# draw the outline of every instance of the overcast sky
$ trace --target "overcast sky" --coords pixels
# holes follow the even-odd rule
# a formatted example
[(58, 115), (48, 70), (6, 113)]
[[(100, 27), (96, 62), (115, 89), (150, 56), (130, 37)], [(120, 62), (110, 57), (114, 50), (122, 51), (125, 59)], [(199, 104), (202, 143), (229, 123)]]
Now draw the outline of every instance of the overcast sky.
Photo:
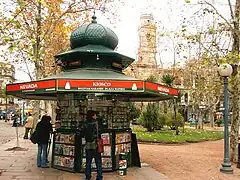
[[(198, 0), (192, 0), (190, 5), (185, 3), (185, 0), (126, 0), (125, 6), (121, 7), (119, 10), (119, 17), (120, 21), (117, 21), (113, 24), (109, 23), (109, 21), (106, 17), (102, 16), (100, 12), (96, 13), (98, 22), (110, 28), (118, 35), (119, 39), (119, 44), (118, 51), (124, 54), (133, 58), (137, 58), (137, 51), (139, 43), (138, 38), (138, 29), (140, 22), (140, 17), (142, 13), (153, 13), (154, 18), (158, 25), (158, 31), (174, 31), (178, 30), (184, 17), (189, 17), (199, 9), (199, 6), (195, 6)], [(173, 64), (174, 55), (170, 45), (167, 51), (162, 51), (169, 42), (166, 42), (159, 45), (158, 49), (161, 53), (161, 58), (165, 67), (169, 66)], [(210, 0), (208, 1), (217, 4), (218, 11), (226, 16), (230, 15), (229, 14), (229, 9), (227, 5), (227, 0)], [(16, 76), (19, 80), (24, 81), (29, 80), (28, 76), (24, 73), (20, 71), (16, 71)], [(176, 56), (177, 60), (181, 61), (181, 56), (185, 54), (183, 53), (180, 55)], [(159, 53), (157, 53), (157, 58), (159, 61)]]

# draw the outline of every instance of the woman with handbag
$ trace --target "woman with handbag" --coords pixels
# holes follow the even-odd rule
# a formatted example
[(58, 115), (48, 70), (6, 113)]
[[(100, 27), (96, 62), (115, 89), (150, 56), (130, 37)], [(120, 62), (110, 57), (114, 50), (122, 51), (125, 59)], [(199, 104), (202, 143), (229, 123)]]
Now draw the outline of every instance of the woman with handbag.
[(51, 119), (51, 117), (49, 116), (42, 116), (41, 121), (37, 124), (36, 129), (37, 142), (38, 146), (37, 162), (37, 166), (43, 168), (49, 168), (49, 166), (47, 164), (47, 156), (48, 156), (47, 152), (50, 135), (50, 132), (51, 134), (53, 130), (52, 128), (52, 124), (50, 123)]
[(97, 169), (97, 176), (96, 180), (101, 180), (103, 179), (102, 172), (102, 164), (101, 155), (103, 147), (102, 146), (101, 139), (100, 126), (97, 121), (96, 111), (90, 110), (87, 113), (87, 119), (85, 124), (84, 125), (82, 133), (86, 140), (86, 168), (85, 172), (86, 180), (90, 180), (91, 178), (91, 166), (92, 160), (94, 157)]

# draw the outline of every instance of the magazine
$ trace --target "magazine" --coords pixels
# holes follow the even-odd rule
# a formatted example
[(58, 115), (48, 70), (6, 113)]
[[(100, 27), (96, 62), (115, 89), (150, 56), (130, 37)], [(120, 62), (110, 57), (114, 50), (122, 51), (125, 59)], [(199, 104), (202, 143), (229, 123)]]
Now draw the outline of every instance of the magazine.
[(101, 136), (102, 140), (103, 138), (103, 143), (104, 145), (109, 144), (110, 144), (110, 134), (108, 133), (105, 133), (101, 134)]
[(74, 134), (70, 134), (68, 139), (68, 143), (74, 144), (75, 142), (75, 135)]
[(112, 159), (110, 158), (102, 158), (102, 168), (112, 168)]
[(59, 166), (67, 167), (68, 168), (72, 168), (70, 169), (74, 168), (74, 158), (72, 157), (65, 157), (55, 156), (54, 161), (54, 165)]
[(104, 152), (101, 154), (104, 156), (111, 156), (111, 146), (104, 146)]
[(63, 155), (63, 145), (61, 144), (55, 144), (55, 153), (61, 155)]
[(86, 168), (86, 158), (82, 158), (82, 169)]

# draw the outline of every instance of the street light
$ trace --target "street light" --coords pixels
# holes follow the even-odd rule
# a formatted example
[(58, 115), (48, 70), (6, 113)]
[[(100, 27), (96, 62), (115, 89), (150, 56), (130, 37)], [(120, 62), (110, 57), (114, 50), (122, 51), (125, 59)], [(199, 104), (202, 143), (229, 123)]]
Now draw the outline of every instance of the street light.
[(220, 169), (221, 172), (225, 173), (229, 173), (229, 174), (233, 173), (233, 170), (231, 166), (229, 151), (229, 138), (228, 121), (229, 112), (228, 95), (228, 77), (232, 74), (233, 70), (231, 65), (229, 64), (223, 64), (218, 67), (218, 74), (224, 78), (224, 159), (222, 165), (222, 166)]

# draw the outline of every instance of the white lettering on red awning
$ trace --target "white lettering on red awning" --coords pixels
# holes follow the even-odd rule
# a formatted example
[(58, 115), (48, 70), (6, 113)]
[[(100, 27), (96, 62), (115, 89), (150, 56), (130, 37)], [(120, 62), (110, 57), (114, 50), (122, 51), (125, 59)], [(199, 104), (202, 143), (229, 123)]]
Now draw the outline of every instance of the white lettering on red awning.
[(169, 88), (158, 86), (158, 91), (169, 93)]
[(36, 84), (23, 84), (25, 85), (20, 85), (20, 89), (23, 90), (30, 89), (34, 89), (38, 88), (38, 85)]
[(93, 82), (93, 87), (97, 87), (101, 86), (102, 87), (110, 87), (111, 85), (111, 83), (109, 82)]

